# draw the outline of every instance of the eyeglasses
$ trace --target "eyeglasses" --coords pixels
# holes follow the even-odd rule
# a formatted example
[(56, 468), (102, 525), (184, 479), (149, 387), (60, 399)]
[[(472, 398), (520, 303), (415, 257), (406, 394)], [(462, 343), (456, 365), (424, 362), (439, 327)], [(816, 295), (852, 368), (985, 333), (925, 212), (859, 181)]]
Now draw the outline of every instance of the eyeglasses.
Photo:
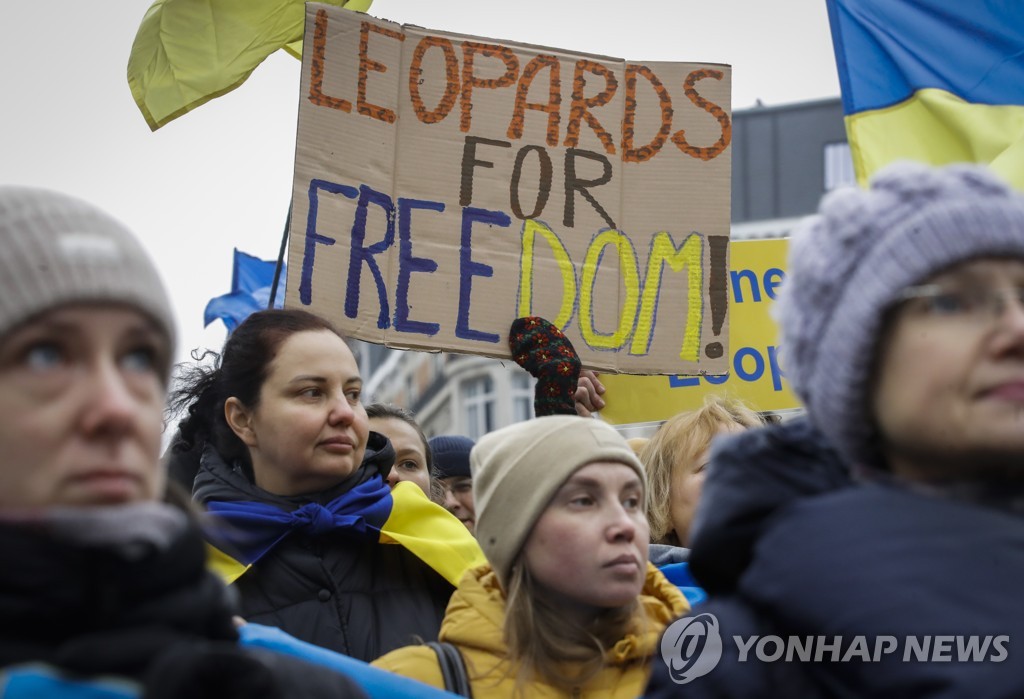
[(914, 306), (915, 311), (924, 317), (969, 322), (973, 324), (986, 324), (995, 322), (1005, 313), (1011, 302), (1014, 302), (1024, 310), (1024, 286), (1015, 287), (1009, 290), (989, 288), (951, 289), (934, 284), (907, 287), (899, 296), (899, 300), (905, 302), (919, 299), (921, 303)]

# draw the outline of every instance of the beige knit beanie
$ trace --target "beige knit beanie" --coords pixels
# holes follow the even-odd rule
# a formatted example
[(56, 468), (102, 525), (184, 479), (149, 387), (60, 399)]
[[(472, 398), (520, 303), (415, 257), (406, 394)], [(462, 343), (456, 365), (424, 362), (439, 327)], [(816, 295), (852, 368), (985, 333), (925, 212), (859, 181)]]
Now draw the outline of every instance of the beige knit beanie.
[(166, 334), (173, 349), (175, 338), (175, 323), (168, 297), (153, 263), (134, 235), (119, 222), (89, 203), (49, 190), (18, 186), (0, 186), (0, 338), (35, 315), (61, 305), (77, 302), (114, 302), (133, 306), (152, 318)]
[(478, 441), (470, 455), (476, 516), (475, 532), (482, 549), (506, 589), (512, 565), (533, 526), (557, 491), (576, 470), (591, 463), (602, 461), (618, 462), (631, 467), (646, 485), (646, 471), (625, 440), (613, 427), (597, 419), (563, 415), (553, 415), (518, 423), (487, 434)]

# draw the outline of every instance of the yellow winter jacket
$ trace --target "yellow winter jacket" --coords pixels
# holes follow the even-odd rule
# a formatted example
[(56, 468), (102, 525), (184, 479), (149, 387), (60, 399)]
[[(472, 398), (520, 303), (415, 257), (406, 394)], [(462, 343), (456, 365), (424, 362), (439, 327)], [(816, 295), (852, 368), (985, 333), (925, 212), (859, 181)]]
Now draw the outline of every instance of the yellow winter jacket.
[[(468, 570), (449, 602), (438, 639), (456, 645), (462, 653), (475, 699), (513, 697), (515, 692), (515, 671), (509, 668), (503, 635), (505, 596), (490, 565), (484, 565)], [(605, 668), (585, 685), (569, 692), (535, 680), (522, 688), (522, 696), (544, 699), (565, 697), (595, 699), (633, 699), (641, 695), (648, 679), (651, 662), (660, 662), (659, 638), (666, 625), (689, 610), (689, 605), (678, 589), (650, 564), (641, 597), (648, 621), (642, 633), (626, 635), (607, 652)], [(442, 689), (444, 684), (436, 653), (428, 646), (407, 646), (393, 651), (374, 661), (372, 665)]]

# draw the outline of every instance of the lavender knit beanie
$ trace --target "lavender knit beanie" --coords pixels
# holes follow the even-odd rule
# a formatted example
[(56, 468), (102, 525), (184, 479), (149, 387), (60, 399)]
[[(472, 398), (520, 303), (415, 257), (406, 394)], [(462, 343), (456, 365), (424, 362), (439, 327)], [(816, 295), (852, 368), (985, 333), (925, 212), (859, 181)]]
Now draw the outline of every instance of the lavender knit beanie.
[(775, 312), (780, 324), (786, 376), (806, 407), (809, 418), (851, 464), (881, 466), (869, 403), (868, 386), (885, 314), (903, 290), (959, 262), (982, 257), (1024, 257), (1024, 194), (1014, 191), (983, 166), (955, 165), (938, 168), (901, 161), (882, 169), (872, 178), (869, 189), (849, 188), (834, 191), (823, 198), (817, 215), (804, 220), (791, 237), (787, 277), (781, 289)]

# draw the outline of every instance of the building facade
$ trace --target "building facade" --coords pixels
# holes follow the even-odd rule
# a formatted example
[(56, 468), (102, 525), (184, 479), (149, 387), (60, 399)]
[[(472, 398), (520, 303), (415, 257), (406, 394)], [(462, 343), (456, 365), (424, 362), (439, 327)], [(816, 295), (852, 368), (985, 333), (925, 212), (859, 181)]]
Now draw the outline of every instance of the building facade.
[[(733, 240), (785, 237), (800, 218), (814, 212), (823, 193), (855, 183), (839, 98), (830, 99), (770, 107), (759, 106), (733, 112), (731, 230)], [(513, 362), (468, 355), (395, 350), (366, 343), (355, 343), (364, 376), (369, 377), (364, 390), (366, 401), (390, 403), (411, 410), (429, 437), (438, 434), (462, 434), (475, 440), (487, 432), (533, 416), (533, 379)]]

